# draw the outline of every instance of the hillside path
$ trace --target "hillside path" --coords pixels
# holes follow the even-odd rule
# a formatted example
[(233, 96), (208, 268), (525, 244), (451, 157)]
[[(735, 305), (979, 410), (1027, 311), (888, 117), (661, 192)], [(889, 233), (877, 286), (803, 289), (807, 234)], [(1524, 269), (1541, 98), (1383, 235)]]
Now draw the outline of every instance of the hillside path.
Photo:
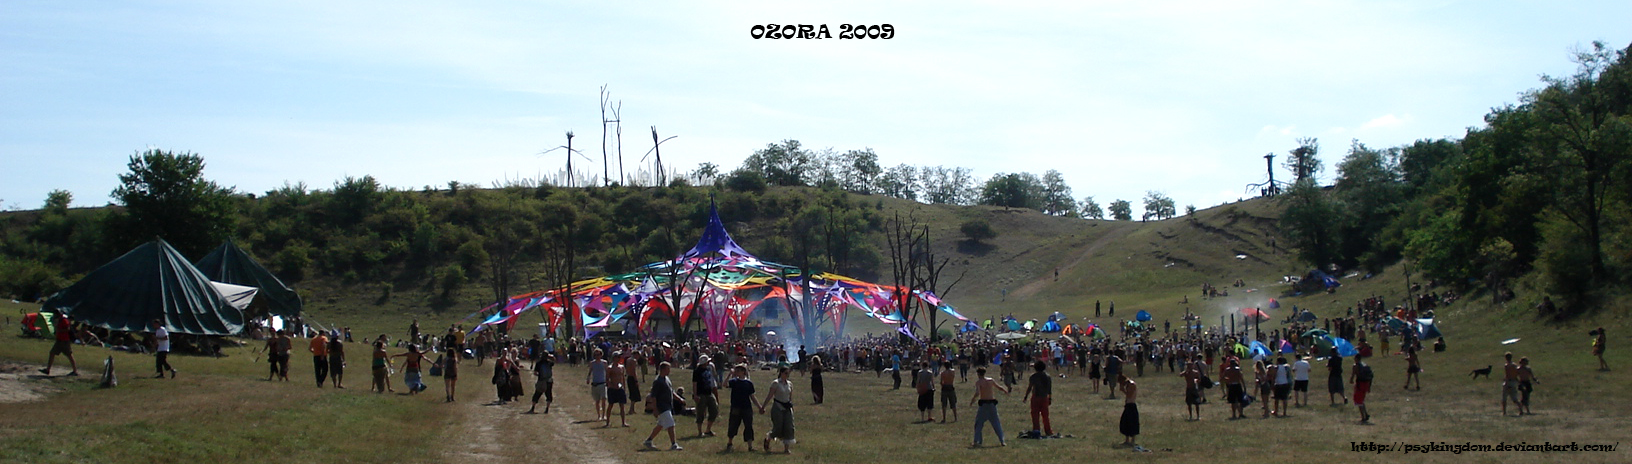
[[(603, 464), (623, 464), (621, 460), (605, 447), (614, 442), (602, 438), (599, 422), (586, 420), (594, 416), (585, 388), (580, 388), (581, 380), (570, 371), (558, 368), (554, 402), (549, 414), (543, 414), (543, 404), (539, 405), (539, 414), (527, 414), (533, 392), (532, 371), (524, 369), (522, 375), (528, 379), (524, 389), (527, 395), (520, 400), (501, 405), (496, 403), (495, 387), (490, 383), (491, 363), (477, 367), (473, 361), (460, 367), (466, 370), (459, 383), (459, 398), (455, 408), (459, 423), (453, 430), (453, 446), (443, 453), (446, 462), (503, 463), (545, 460), (556, 462)], [(631, 427), (641, 423), (648, 428), (632, 427), (624, 430), (633, 434), (635, 430), (649, 431), (649, 423), (643, 416), (630, 417)], [(440, 394), (441, 385), (433, 385), (425, 394)], [(442, 382), (441, 377), (427, 377), (428, 381)]]

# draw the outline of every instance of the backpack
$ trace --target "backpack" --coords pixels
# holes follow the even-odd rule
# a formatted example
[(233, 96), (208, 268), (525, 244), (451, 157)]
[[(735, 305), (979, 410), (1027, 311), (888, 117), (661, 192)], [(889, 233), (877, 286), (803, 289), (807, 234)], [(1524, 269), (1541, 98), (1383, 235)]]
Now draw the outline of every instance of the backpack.
[(1357, 382), (1371, 382), (1373, 379), (1373, 373), (1370, 366), (1362, 364), (1356, 368), (1355, 374)]

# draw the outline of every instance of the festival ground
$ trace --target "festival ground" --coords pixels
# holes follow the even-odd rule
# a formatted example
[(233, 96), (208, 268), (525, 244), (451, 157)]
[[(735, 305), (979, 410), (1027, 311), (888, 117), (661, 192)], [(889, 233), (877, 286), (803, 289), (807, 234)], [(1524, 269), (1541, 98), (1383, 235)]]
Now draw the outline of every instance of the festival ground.
[[(559, 367), (556, 406), (550, 415), (525, 415), (525, 404), (494, 406), (488, 371), (466, 362), (458, 403), (443, 404), (441, 379), (430, 376), (431, 390), (418, 396), (369, 393), (358, 349), (354, 351), (346, 391), (312, 386), (310, 358), (295, 355), (289, 383), (265, 382), (265, 362), (243, 348), (230, 349), (225, 358), (175, 357), (178, 379), (150, 379), (152, 357), (115, 353), (122, 384), (111, 391), (93, 388), (107, 350), (76, 346), (82, 377), (34, 376), (23, 365), (43, 364), (50, 344), (9, 334), (0, 338), (0, 356), (23, 372), (2, 388), (22, 386), (46, 393), (27, 402), (0, 404), (0, 462), (143, 462), (276, 460), (282, 462), (518, 462), (548, 458), (560, 462), (963, 462), (990, 461), (1065, 462), (1086, 459), (1160, 459), (1164, 461), (1341, 462), (1396, 460), (1395, 456), (1355, 452), (1353, 443), (1543, 443), (1618, 444), (1616, 452), (1551, 454), (1437, 452), (1407, 456), (1407, 460), (1437, 462), (1509, 462), (1520, 459), (1548, 462), (1627, 462), (1632, 442), (1619, 443), (1632, 420), (1631, 388), (1625, 320), (1602, 318), (1559, 326), (1513, 322), (1519, 317), (1470, 303), (1440, 316), (1460, 321), (1449, 352), (1424, 354), (1423, 391), (1402, 391), (1404, 361), (1396, 356), (1374, 358), (1377, 380), (1370, 402), (1374, 425), (1357, 425), (1354, 406), (1331, 407), (1317, 381), (1308, 407), (1294, 408), (1289, 418), (1251, 419), (1231, 421), (1217, 390), (1210, 390), (1203, 421), (1185, 421), (1178, 377), (1148, 367), (1140, 382), (1144, 432), (1138, 442), (1153, 452), (1143, 456), (1121, 446), (1115, 426), (1122, 402), (1091, 393), (1086, 379), (1073, 375), (1057, 381), (1052, 423), (1066, 438), (1043, 440), (1012, 439), (1030, 424), (1018, 393), (999, 399), (1010, 447), (969, 449), (973, 411), (967, 404), (972, 384), (958, 383), (961, 413), (957, 424), (916, 423), (911, 390), (891, 391), (889, 375), (833, 373), (827, 377), (827, 404), (811, 406), (807, 380), (794, 375), (799, 442), (790, 456), (743, 452), (724, 454), (725, 417), (714, 428), (719, 437), (697, 438), (694, 425), (684, 416), (678, 428), (685, 451), (639, 451), (654, 421), (648, 416), (630, 416), (630, 428), (604, 428), (592, 418), (582, 367)], [(1500, 416), (1498, 380), (1470, 379), (1469, 370), (1499, 363), (1504, 349), (1533, 359), (1539, 379), (1532, 417)], [(1586, 329), (1601, 323), (1611, 330), (1610, 372), (1598, 372), (1587, 350)], [(752, 375), (763, 391), (772, 376), (759, 370)], [(770, 421), (759, 415), (755, 421), (762, 434)], [(688, 379), (689, 371), (676, 370), (677, 381)], [(1522, 338), (1518, 344), (1500, 345), (1508, 338)]]

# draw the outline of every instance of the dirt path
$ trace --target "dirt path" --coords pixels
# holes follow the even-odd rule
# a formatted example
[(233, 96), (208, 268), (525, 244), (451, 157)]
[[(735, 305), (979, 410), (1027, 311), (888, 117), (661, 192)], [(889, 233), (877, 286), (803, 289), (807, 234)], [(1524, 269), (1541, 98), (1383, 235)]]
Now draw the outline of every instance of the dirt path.
[[(1062, 271), (1073, 269), (1086, 261), (1101, 249), (1118, 239), (1132, 232), (1136, 228), (1128, 227), (1123, 227), (1105, 233), (1086, 247), (1082, 248), (1071, 261), (1058, 267)], [(1048, 285), (1055, 282), (1052, 273), (1047, 273), (1021, 287), (1015, 291), (1013, 296), (1017, 298), (1028, 298), (1038, 293)]]
[[(602, 464), (622, 464), (621, 460), (606, 448), (610, 443), (597, 432), (602, 424), (585, 421), (595, 415), (588, 406), (588, 394), (571, 382), (563, 382), (567, 378), (578, 378), (559, 369), (554, 405), (549, 414), (527, 414), (533, 392), (531, 381), (526, 386), (527, 396), (520, 401), (502, 405), (494, 404), (493, 389), (484, 376), (472, 376), (461, 379), (459, 401), (454, 407), (460, 420), (453, 446), (444, 453), (445, 462), (518, 462), (547, 459), (551, 461)], [(441, 385), (436, 385), (424, 394), (438, 394)], [(467, 366), (473, 373), (483, 371), (472, 363)], [(524, 370), (523, 375), (532, 380), (531, 372)], [(624, 430), (632, 432), (636, 427)], [(435, 382), (441, 378), (431, 377)]]
[[(0, 363), (0, 403), (19, 403), (43, 400), (49, 394), (61, 390), (57, 387), (51, 384), (48, 377), (40, 375), (38, 370), (45, 366), (6, 361)], [(58, 374), (66, 374), (67, 368), (57, 368)]]

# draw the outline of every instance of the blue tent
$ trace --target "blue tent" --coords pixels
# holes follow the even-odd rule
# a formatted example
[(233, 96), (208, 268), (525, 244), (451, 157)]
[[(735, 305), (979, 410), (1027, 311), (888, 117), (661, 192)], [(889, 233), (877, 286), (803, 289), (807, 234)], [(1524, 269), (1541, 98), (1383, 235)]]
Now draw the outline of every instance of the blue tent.
[(1060, 332), (1062, 328), (1057, 322), (1051, 319), (1041, 325), (1040, 331), (1045, 332)]
[(1327, 339), (1332, 345), (1339, 356), (1348, 357), (1352, 357), (1358, 355), (1357, 349), (1348, 341), (1342, 338), (1328, 336)]
[(1141, 310), (1136, 313), (1136, 320), (1141, 322), (1146, 321), (1151, 321), (1154, 317), (1147, 311)]
[(1432, 318), (1427, 319), (1417, 319), (1418, 325), (1418, 331), (1419, 339), (1425, 340), (1443, 337)]
[(1253, 340), (1249, 346), (1249, 353), (1251, 354), (1251, 358), (1255, 360), (1262, 360), (1272, 356), (1273, 353), (1266, 345), (1259, 341)]

